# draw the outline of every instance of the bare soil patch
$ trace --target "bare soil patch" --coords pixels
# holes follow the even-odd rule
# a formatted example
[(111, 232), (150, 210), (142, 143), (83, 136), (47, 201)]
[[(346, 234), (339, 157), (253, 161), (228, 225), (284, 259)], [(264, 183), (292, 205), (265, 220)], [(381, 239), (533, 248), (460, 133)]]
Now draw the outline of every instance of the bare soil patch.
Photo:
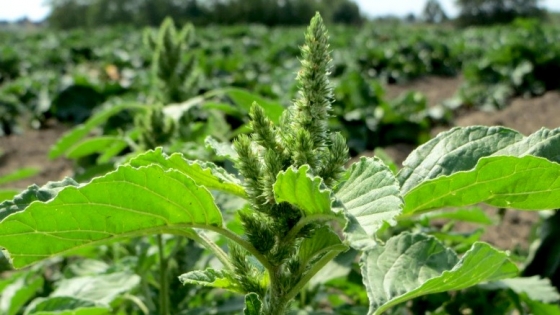
[(20, 135), (12, 135), (5, 137), (0, 137), (0, 149), (4, 154), (0, 158), (0, 176), (6, 175), (23, 167), (33, 167), (41, 170), (38, 174), (32, 177), (0, 186), (2, 188), (10, 188), (23, 189), (34, 183), (40, 186), (45, 184), (49, 181), (59, 180), (72, 174), (72, 163), (66, 159), (60, 158), (53, 160), (49, 160), (48, 155), (50, 148), (60, 137), (67, 129), (67, 128), (59, 124), (51, 123), (45, 129), (37, 130), (29, 130)]

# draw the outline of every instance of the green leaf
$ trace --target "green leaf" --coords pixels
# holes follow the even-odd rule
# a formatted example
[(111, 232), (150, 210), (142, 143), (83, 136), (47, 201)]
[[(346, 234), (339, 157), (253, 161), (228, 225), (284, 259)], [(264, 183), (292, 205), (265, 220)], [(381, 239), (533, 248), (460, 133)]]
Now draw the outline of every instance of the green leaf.
[(422, 216), (431, 220), (436, 219), (445, 219), (473, 223), (477, 224), (490, 225), (494, 224), (494, 221), (488, 216), (487, 212), (480, 208), (476, 207), (475, 208), (471, 208), (451, 210), (446, 210), (438, 211), (427, 213)]
[(362, 157), (359, 162), (354, 163), (344, 176), (342, 183), (335, 195), (342, 204), (343, 212), (349, 221), (344, 230), (349, 245), (355, 249), (362, 250), (375, 245), (374, 235), (384, 222), (395, 224), (394, 218), (401, 212), (402, 200), (399, 194), (399, 184), (391, 170), (377, 158), (366, 158)]
[(69, 186), (78, 186), (77, 182), (70, 178), (65, 178), (64, 180), (56, 182), (48, 182), (45, 186), (39, 187), (35, 184), (30, 186), (25, 190), (13, 198), (13, 200), (7, 200), (1, 203), (0, 204), (0, 221), (12, 213), (18, 212), (24, 209), (35, 201), (42, 201), (44, 202), (52, 199), (63, 189)]
[(216, 288), (224, 289), (235, 292), (243, 292), (243, 291), (234, 280), (234, 276), (229, 272), (225, 270), (216, 270), (209, 268), (211, 269), (193, 271), (183, 274), (179, 276), (179, 280), (184, 284), (190, 284), (199, 285)]
[(522, 299), (527, 305), (532, 315), (560, 315), (560, 307), (556, 304), (548, 304), (529, 299), (523, 295), (522, 294)]
[(258, 105), (262, 107), (266, 115), (274, 124), (278, 124), (280, 117), (283, 112), (285, 108), (279, 103), (267, 100), (258, 95), (254, 94), (242, 89), (234, 88), (229, 88), (224, 91), (232, 99), (234, 103), (248, 113), (251, 107), (254, 102), (258, 103)]
[(323, 185), (322, 178), (308, 174), (310, 168), (308, 165), (304, 165), (297, 169), (290, 167), (286, 171), (282, 171), (277, 175), (277, 179), (273, 186), (276, 203), (287, 202), (296, 206), (303, 211), (304, 216), (335, 216), (331, 209), (330, 190), (320, 187)]
[(463, 289), (485, 281), (492, 281), (517, 276), (518, 270), (514, 263), (510, 261), (506, 254), (496, 250), (486, 243), (476, 243), (460, 260), (454, 252), (443, 245), (433, 237), (421, 234), (403, 233), (388, 240), (385, 246), (377, 246), (365, 253), (361, 260), (361, 268), (364, 282), (370, 301), (370, 309), (368, 314), (378, 315), (396, 305), (419, 296), (435, 293)]
[[(118, 141), (109, 145), (105, 150), (103, 150), (98, 158), (97, 157), (96, 163), (99, 164), (104, 164), (109, 163), (112, 158), (116, 156), (129, 146), (128, 145), (127, 141), (126, 141), (122, 140), (124, 141)], [(129, 138), (132, 136), (132, 132), (127, 135)]]
[(238, 159), (238, 155), (236, 151), (232, 147), (231, 143), (220, 142), (210, 136), (208, 136), (205, 140), (205, 145), (213, 150), (216, 154), (217, 155), (222, 157), (226, 157), (234, 161)]
[(19, 191), (6, 189), (7, 190), (0, 190), (0, 204), (5, 201), (12, 199), (19, 193)]
[(128, 103), (126, 104), (121, 104), (107, 109), (98, 113), (91, 117), (83, 124), (79, 125), (65, 134), (54, 144), (49, 153), (49, 158), (52, 159), (59, 157), (66, 152), (82, 139), (88, 135), (92, 130), (104, 123), (112, 116), (126, 109), (138, 109), (145, 110), (147, 106), (133, 103)]
[(445, 207), (461, 207), (483, 202), (496, 207), (511, 208), (526, 210), (539, 210), (560, 208), (560, 180), (560, 164), (539, 157), (527, 156), (521, 158), (508, 156), (496, 156), (492, 157), (482, 158), (473, 170), (455, 173), (449, 176), (443, 176), (423, 182), (404, 195), (405, 205), (404, 213), (410, 214)]
[(527, 298), (536, 301), (547, 303), (554, 303), (560, 301), (560, 295), (556, 289), (551, 283), (549, 279), (545, 278), (544, 279), (537, 276), (525, 277), (506, 279), (489, 283), (482, 286), (485, 289), (493, 290), (502, 289), (510, 289), (519, 295), (526, 294)]
[(106, 306), (99, 305), (99, 303), (95, 303), (91, 301), (79, 299), (74, 297), (66, 296), (59, 296), (61, 297), (38, 298), (36, 299), (26, 308), (25, 315), (106, 315), (110, 314), (110, 309)]
[(169, 156), (162, 152), (162, 148), (157, 148), (140, 155), (129, 161), (130, 165), (137, 167), (156, 164), (167, 170), (172, 169), (178, 171), (194, 180), (197, 184), (205, 186), (207, 188), (227, 192), (241, 197), (246, 198), (246, 194), (238, 179), (223, 169), (210, 162), (191, 161), (184, 159), (180, 153), (175, 153)]
[(44, 281), (42, 277), (35, 277), (32, 275), (24, 275), (5, 287), (1, 292), (0, 301), (0, 314), (13, 315), (19, 313), (20, 309), (42, 289)]
[(529, 136), (525, 137), (516, 131), (502, 127), (471, 126), (473, 127), (455, 128), (439, 135), (413, 151), (403, 163), (403, 168), (397, 176), (402, 186), (401, 190), (404, 195), (415, 187), (425, 181), (446, 175), (450, 175), (457, 172), (471, 170), (481, 158), (492, 156), (512, 156), (521, 157), (532, 155), (545, 158), (551, 161), (560, 162), (560, 128), (552, 130), (542, 129)]
[(314, 232), (314, 234), (309, 238), (305, 238), (301, 243), (298, 254), (301, 265), (305, 267), (315, 258), (325, 253), (332, 251), (344, 251), (349, 248), (343, 245), (338, 235), (332, 231), (329, 227), (322, 227)]
[(35, 202), (24, 210), (10, 215), (0, 222), (0, 245), (9, 251), (15, 268), (20, 268), (46, 258), (86, 246), (125, 237), (163, 233), (191, 236), (194, 231), (190, 228), (210, 228), (215, 230), (222, 227), (222, 216), (207, 188), (199, 186), (190, 178), (178, 171), (171, 170), (167, 171), (156, 165), (136, 169), (130, 166), (121, 166), (115, 171), (79, 187), (69, 187), (60, 191), (54, 199), (48, 202)]
[(101, 136), (103, 137), (98, 137), (87, 139), (79, 143), (68, 150), (66, 157), (72, 159), (76, 159), (96, 153), (102, 153), (113, 146), (122, 147), (122, 146), (127, 147), (127, 142), (120, 137), (110, 136)]
[(31, 177), (39, 173), (41, 171), (35, 168), (22, 168), (17, 170), (6, 175), (0, 176), (0, 185), (1, 185), (16, 181)]
[(78, 299), (102, 304), (107, 306), (123, 293), (130, 291), (140, 284), (141, 276), (126, 272), (117, 272), (112, 274), (89, 276), (71, 278), (60, 281), (55, 291), (51, 293), (50, 297), (72, 297)]
[(525, 138), (494, 153), (493, 155), (510, 155), (520, 157), (528, 155), (532, 155), (545, 158), (551, 161), (560, 163), (560, 128), (552, 130), (543, 128), (538, 131)]
[(246, 295), (245, 296), (245, 307), (243, 311), (243, 315), (261, 315), (262, 305), (262, 301), (261, 301), (256, 293), (250, 293)]
[(449, 131), (438, 134), (438, 136), (419, 147), (411, 153), (403, 163), (403, 167), (397, 176), (401, 185), (401, 190), (403, 195), (424, 181), (435, 178), (439, 176), (451, 174), (455, 172), (472, 169), (476, 164), (480, 158), (490, 155), (504, 148), (521, 140), (524, 136), (513, 130), (502, 127), (495, 127), (474, 126), (463, 128), (454, 128)]

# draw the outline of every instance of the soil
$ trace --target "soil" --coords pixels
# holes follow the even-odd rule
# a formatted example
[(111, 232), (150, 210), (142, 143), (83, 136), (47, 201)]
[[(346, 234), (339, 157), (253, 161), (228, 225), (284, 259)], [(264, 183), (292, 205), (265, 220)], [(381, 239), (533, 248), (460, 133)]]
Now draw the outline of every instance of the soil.
[[(50, 181), (59, 180), (72, 174), (72, 162), (61, 158), (50, 161), (47, 157), (49, 149), (64, 132), (68, 129), (58, 124), (52, 124), (41, 130), (30, 130), (21, 135), (14, 135), (6, 137), (0, 137), (0, 150), (5, 153), (0, 159), (0, 177), (22, 167), (36, 167), (40, 169), (40, 173), (33, 177), (13, 183), (9, 187), (22, 189), (33, 183), (42, 185)], [(459, 126), (478, 125), (501, 125), (513, 128), (527, 135), (536, 131), (542, 127), (555, 128), (560, 126), (560, 92), (549, 92), (542, 96), (530, 99), (514, 99), (508, 107), (498, 112), (485, 112), (473, 111), (460, 113), (455, 120), (455, 125)], [(529, 238), (534, 223), (538, 221), (538, 214), (533, 212), (513, 211), (507, 211), (501, 223), (486, 229), (483, 239), (503, 249), (509, 249), (520, 248), (525, 251), (529, 245)], [(392, 98), (410, 90), (418, 91), (426, 95), (429, 105), (433, 106), (453, 97), (462, 82), (462, 78), (427, 77), (404, 85), (394, 86), (387, 86), (387, 97)], [(404, 144), (396, 144), (384, 149), (399, 165), (415, 147)], [(475, 226), (464, 224), (456, 224), (456, 231), (464, 231), (473, 230)], [(434, 135), (452, 126), (445, 128), (438, 128), (433, 130)], [(496, 210), (488, 208), (491, 215), (496, 215)]]
[(27, 130), (24, 134), (18, 135), (12, 135), (5, 137), (0, 137), (0, 151), (4, 152), (0, 157), (0, 176), (6, 175), (23, 167), (32, 167), (40, 170), (38, 174), (32, 177), (4, 185), (0, 185), (0, 189), (7, 188), (23, 189), (34, 183), (40, 186), (44, 185), (49, 181), (56, 181), (72, 174), (72, 163), (64, 158), (60, 158), (53, 160), (49, 160), (47, 156), (50, 148), (68, 128), (56, 123), (52, 122), (43, 129), (37, 130)]

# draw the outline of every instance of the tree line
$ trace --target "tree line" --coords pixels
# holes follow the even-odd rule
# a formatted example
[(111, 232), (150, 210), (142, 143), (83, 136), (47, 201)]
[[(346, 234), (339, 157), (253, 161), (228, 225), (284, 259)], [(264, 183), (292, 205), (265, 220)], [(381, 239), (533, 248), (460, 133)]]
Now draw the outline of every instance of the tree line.
[(46, 2), (51, 7), (51, 12), (47, 19), (47, 23), (54, 28), (62, 29), (81, 28), (92, 28), (106, 26), (124, 25), (143, 26), (158, 26), (166, 16), (170, 16), (180, 24), (189, 22), (198, 25), (221, 24), (241, 24), (256, 23), (270, 26), (283, 25), (303, 25), (307, 24), (316, 11), (320, 11), (325, 20), (332, 23), (355, 24), (361, 24), (363, 19), (358, 5), (350, 0), (185, 0), (181, 1), (173, 0), (50, 0)]

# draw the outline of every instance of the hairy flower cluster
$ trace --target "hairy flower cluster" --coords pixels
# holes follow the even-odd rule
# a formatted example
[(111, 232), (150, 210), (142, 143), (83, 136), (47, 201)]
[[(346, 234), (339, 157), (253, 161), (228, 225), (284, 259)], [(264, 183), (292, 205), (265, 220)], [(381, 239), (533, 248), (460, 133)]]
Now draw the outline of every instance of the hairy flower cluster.
[(144, 42), (153, 51), (152, 62), (152, 69), (155, 78), (158, 82), (152, 86), (159, 86), (166, 92), (157, 96), (159, 100), (165, 102), (181, 102), (195, 94), (194, 89), (199, 76), (195, 73), (196, 61), (195, 55), (189, 49), (194, 39), (194, 27), (190, 24), (186, 24), (179, 32), (175, 27), (173, 20), (170, 18), (166, 18), (155, 35), (148, 29), (144, 34)]
[[(238, 154), (237, 168), (244, 179), (244, 184), (250, 200), (252, 209), (241, 211), (240, 215), (248, 240), (274, 267), (270, 278), (278, 281), (270, 285), (268, 296), (283, 296), (301, 277), (304, 271), (296, 254), (301, 240), (310, 236), (315, 228), (314, 223), (298, 228), (296, 233), (290, 233), (302, 218), (302, 211), (289, 203), (276, 203), (273, 188), (278, 173), (292, 167), (299, 167), (309, 164), (311, 174), (322, 178), (325, 185), (331, 189), (340, 177), (348, 158), (348, 150), (344, 138), (338, 133), (331, 134), (328, 129), (328, 121), (332, 100), (332, 92), (328, 78), (331, 59), (329, 52), (328, 35), (321, 17), (317, 14), (312, 20), (305, 37), (305, 43), (302, 49), (302, 66), (297, 76), (299, 87), (299, 94), (293, 105), (285, 111), (277, 126), (273, 123), (258, 104), (254, 103), (250, 111), (252, 134), (240, 136), (234, 143), (234, 147)], [(239, 274), (249, 268), (235, 262), (248, 262), (242, 257), (236, 257), (233, 262)], [(271, 310), (276, 307), (265, 300), (266, 309)], [(236, 250), (233, 256), (239, 256), (243, 252)], [(254, 283), (247, 274), (246, 283)], [(253, 285), (252, 292), (256, 292)]]

